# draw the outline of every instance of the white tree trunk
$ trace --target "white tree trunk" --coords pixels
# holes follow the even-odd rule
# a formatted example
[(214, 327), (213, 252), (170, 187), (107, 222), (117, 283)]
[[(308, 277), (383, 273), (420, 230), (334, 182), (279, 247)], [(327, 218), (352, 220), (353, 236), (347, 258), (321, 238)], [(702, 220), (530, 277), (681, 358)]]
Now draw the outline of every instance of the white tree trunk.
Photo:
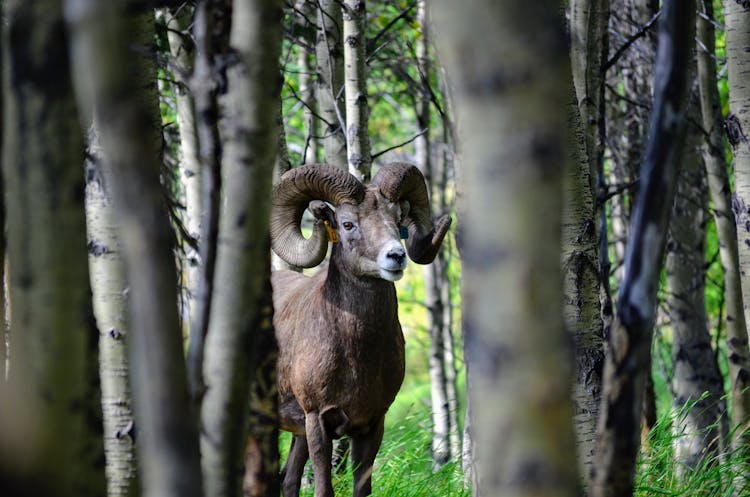
[[(207, 496), (234, 497), (242, 491), (242, 457), (246, 456), (246, 495), (272, 495), (278, 492), (278, 438), (275, 366), (277, 351), (271, 323), (272, 311), (270, 288), (270, 245), (269, 228), (271, 180), (278, 141), (276, 122), (279, 93), (278, 58), (280, 47), (281, 5), (277, 0), (234, 0), (230, 48), (237, 57), (237, 62), (227, 73), (228, 91), (225, 104), (224, 139), (224, 154), (222, 166), (223, 202), (220, 218), (215, 280), (205, 350), (203, 373), (206, 389), (201, 408), (201, 455)], [(249, 426), (250, 430), (246, 455), (244, 451)]]
[(127, 497), (137, 494), (137, 475), (135, 459), (135, 427), (131, 396), (127, 350), (127, 338), (130, 328), (127, 317), (127, 303), (128, 283), (114, 206), (106, 188), (101, 162), (103, 158), (96, 133), (93, 129), (89, 134), (88, 157), (86, 163), (86, 213), (88, 240), (89, 264), (94, 314), (99, 332), (99, 361), (104, 429), (104, 446), (106, 461), (107, 493), (108, 497)]
[(592, 188), (596, 177), (597, 165), (604, 144), (600, 143), (599, 134), (599, 123), (603, 116), (603, 81), (602, 68), (607, 58), (607, 33), (609, 17), (609, 0), (571, 0), (570, 11), (571, 51), (571, 61), (574, 83), (584, 136), (585, 148), (590, 167), (589, 176)]
[(539, 216), (537, 212), (560, 212), (562, 205), (562, 163), (565, 159), (566, 54), (562, 20), (555, 2), (497, 2), (492, 0), (464, 3), (443, 0), (434, 3), (434, 18), (442, 57), (456, 86), (456, 105), (460, 116), (464, 171), (464, 320), (472, 387), (475, 453), (481, 495), (532, 496), (578, 496), (579, 492), (570, 396), (570, 359), (566, 351), (567, 338), (563, 327), (560, 264), (560, 221), (558, 216)]
[[(315, 40), (310, 37), (305, 36), (303, 41), (298, 48), (299, 84), (299, 95), (303, 102), (303, 113), (305, 142), (303, 146), (303, 164), (312, 164), (318, 162), (317, 155), (319, 147), (320, 123), (318, 116), (317, 102), (315, 93), (314, 76), (316, 69), (312, 63), (312, 54), (309, 48), (315, 46)], [(298, 0), (296, 8), (304, 19), (300, 22), (305, 22), (312, 14), (311, 9), (312, 5), (309, 0)]]
[[(13, 315), (10, 331), (10, 397), (0, 400), (1, 461), (4, 466), (18, 470), (23, 485), (14, 490), (15, 481), (3, 481), (3, 492), (66, 496), (102, 496), (105, 491), (100, 397), (96, 355), (97, 335), (93, 322), (86, 251), (86, 229), (84, 212), (83, 141), (72, 85), (61, 0), (22, 1), (3, 2), (3, 157), (4, 199), (7, 209), (8, 259)], [(5, 435), (18, 438), (22, 445), (7, 447)]]
[(564, 289), (563, 312), (566, 327), (573, 340), (576, 367), (573, 397), (575, 408), (574, 421), (578, 445), (578, 456), (583, 486), (587, 487), (594, 458), (604, 356), (603, 325), (601, 314), (599, 260), (594, 200), (589, 163), (586, 159), (586, 145), (577, 105), (572, 100), (568, 110), (569, 155), (566, 165), (562, 217), (562, 261)]
[[(194, 62), (194, 48), (188, 36), (193, 10), (186, 5), (177, 10), (172, 10), (165, 13), (167, 24), (170, 49), (176, 69), (173, 73), (177, 84), (173, 86), (177, 110), (177, 121), (180, 139), (179, 158), (179, 176), (181, 200), (185, 208), (183, 214), (183, 223), (189, 235), (196, 240), (200, 240), (201, 228), (201, 167), (199, 158), (198, 139), (196, 125), (195, 102), (189, 88), (190, 83), (189, 78), (193, 74)], [(195, 319), (196, 305), (200, 275), (200, 257), (197, 250), (187, 243), (183, 243), (181, 286), (183, 293), (181, 297), (187, 313), (183, 318), (184, 328), (187, 333)]]
[(316, 48), (316, 95), (319, 112), (324, 122), (323, 144), (325, 153), (325, 162), (343, 169), (348, 169), (347, 154), (347, 142), (344, 129), (345, 123), (343, 100), (344, 70), (343, 59), (342, 26), (343, 22), (341, 5), (335, 0), (319, 0), (317, 11), (317, 18), (320, 28), (317, 33)]
[(144, 57), (154, 40), (154, 20), (152, 14), (129, 16), (124, 14), (127, 1), (67, 0), (66, 15), (73, 43), (73, 57), (80, 107), (95, 110), (104, 156), (105, 180), (115, 204), (128, 271), (131, 330), (129, 334), (131, 383), (138, 431), (137, 453), (144, 497), (197, 497), (202, 495), (197, 426), (188, 395), (181, 329), (177, 313), (177, 283), (169, 223), (160, 182), (161, 126), (155, 89), (156, 70), (152, 60)]
[(708, 205), (705, 173), (696, 132), (690, 132), (686, 142), (674, 205), (669, 227), (669, 239), (665, 266), (668, 289), (667, 303), (673, 335), (672, 355), (674, 372), (672, 381), (673, 407), (679, 414), (674, 417), (673, 432), (678, 475), (686, 477), (705, 461), (710, 461), (723, 449), (726, 435), (726, 407), (722, 377), (712, 347), (705, 309), (705, 243), (707, 219), (704, 213)]
[(734, 137), (733, 153), (734, 157), (734, 181), (735, 193), (732, 206), (736, 220), (739, 255), (739, 270), (742, 277), (742, 296), (744, 304), (745, 321), (750, 323), (750, 310), (748, 304), (750, 300), (750, 147), (747, 136), (750, 131), (750, 86), (745, 68), (750, 64), (750, 25), (747, 21), (748, 13), (740, 3), (732, 0), (723, 1), (726, 26), (726, 47), (729, 83), (729, 111), (731, 115), (727, 117), (730, 135)]
[(703, 128), (708, 131), (708, 137), (702, 148), (719, 244), (720, 255), (723, 270), (726, 305), (726, 338), (729, 373), (731, 383), (732, 417), (731, 426), (734, 448), (738, 449), (747, 443), (749, 434), (745, 425), (750, 417), (750, 351), (748, 347), (748, 333), (745, 317), (739, 268), (737, 234), (734, 214), (731, 209), (731, 193), (724, 150), (724, 135), (721, 128), (723, 120), (718, 90), (715, 60), (715, 32), (713, 22), (713, 4), (702, 0), (698, 5), (702, 14), (697, 19), (697, 37), (705, 49), (697, 49), (699, 87)]
[(369, 112), (367, 91), (366, 68), (366, 40), (365, 36), (366, 16), (366, 9), (365, 0), (344, 0), (342, 5), (343, 19), (344, 62), (347, 158), (349, 172), (364, 182), (369, 182), (372, 162), (368, 129)]

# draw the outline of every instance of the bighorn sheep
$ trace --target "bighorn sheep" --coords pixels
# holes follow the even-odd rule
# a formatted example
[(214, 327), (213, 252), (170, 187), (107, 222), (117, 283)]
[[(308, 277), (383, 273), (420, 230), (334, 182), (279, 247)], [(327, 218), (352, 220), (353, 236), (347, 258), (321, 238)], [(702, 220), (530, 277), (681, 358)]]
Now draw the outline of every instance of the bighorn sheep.
[[(329, 235), (334, 242), (328, 268), (311, 277), (290, 271), (273, 271), (272, 276), (275, 327), (280, 351), (278, 370), (281, 427), (295, 435), (283, 473), (283, 494), (287, 497), (298, 495), (302, 473), (308, 457), (312, 459), (316, 497), (332, 497), (331, 471), (332, 439), (350, 435), (355, 497), (370, 495), (372, 466), (382, 440), (384, 416), (401, 385), (404, 374), (404, 340), (397, 313), (397, 300), (394, 282), (403, 276), (407, 254), (400, 240), (400, 227), (408, 229), (407, 246), (409, 258), (424, 265), (434, 259), (451, 222), (449, 215), (442, 216), (433, 227), (424, 177), (414, 165), (394, 163), (381, 168), (367, 187), (347, 172), (327, 165), (303, 166), (285, 173), (274, 190), (271, 226), (272, 247), (279, 257), (294, 266), (311, 267), (318, 265), (327, 254)], [(311, 238), (304, 239), (299, 225), (306, 207), (316, 219)]]

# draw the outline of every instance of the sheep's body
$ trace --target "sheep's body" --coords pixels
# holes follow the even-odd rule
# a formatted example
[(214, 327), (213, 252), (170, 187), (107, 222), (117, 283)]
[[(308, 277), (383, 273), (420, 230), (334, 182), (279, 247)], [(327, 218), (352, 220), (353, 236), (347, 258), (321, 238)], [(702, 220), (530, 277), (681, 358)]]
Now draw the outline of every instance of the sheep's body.
[(371, 278), (343, 283), (336, 267), (335, 259), (328, 271), (323, 270), (311, 278), (292, 271), (278, 271), (273, 273), (275, 324), (280, 351), (279, 364), (279, 390), (282, 428), (297, 434), (304, 434), (304, 413), (333, 408), (342, 410), (348, 419), (348, 424), (341, 434), (352, 435), (369, 431), (385, 414), (401, 385), (404, 372), (404, 339), (398, 319), (396, 293), (392, 282)]
[[(328, 248), (325, 226), (337, 233), (328, 268), (311, 277), (289, 271), (279, 271), (272, 274), (274, 301), (274, 323), (279, 346), (278, 378), (281, 427), (295, 435), (283, 473), (283, 492), (286, 497), (298, 497), (301, 478), (308, 457), (313, 461), (316, 497), (333, 497), (331, 478), (332, 439), (350, 435), (355, 497), (363, 497), (370, 494), (372, 465), (382, 440), (384, 416), (400, 388), (404, 375), (404, 339), (398, 319), (396, 292), (393, 282), (401, 278), (406, 265), (407, 252), (400, 241), (400, 225), (407, 226), (410, 238), (407, 244), (409, 257), (423, 265), (432, 261), (450, 224), (450, 217), (444, 216), (433, 226), (430, 218), (424, 179), (415, 167), (405, 164), (393, 164), (383, 168), (367, 187), (348, 173), (328, 166), (304, 166), (285, 174), (274, 192), (274, 212), (271, 223), (273, 248), (281, 258), (294, 265), (312, 267), (320, 263)], [(311, 238), (305, 240), (300, 231), (300, 219), (305, 208), (309, 209), (317, 221)]]

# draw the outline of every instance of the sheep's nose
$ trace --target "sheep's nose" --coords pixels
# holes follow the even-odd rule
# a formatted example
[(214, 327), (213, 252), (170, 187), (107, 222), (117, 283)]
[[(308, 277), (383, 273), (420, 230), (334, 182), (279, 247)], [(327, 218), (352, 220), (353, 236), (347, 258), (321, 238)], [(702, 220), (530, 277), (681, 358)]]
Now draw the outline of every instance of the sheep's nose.
[(391, 259), (399, 265), (403, 265), (406, 258), (406, 254), (404, 248), (395, 248), (390, 250), (386, 253), (387, 258)]

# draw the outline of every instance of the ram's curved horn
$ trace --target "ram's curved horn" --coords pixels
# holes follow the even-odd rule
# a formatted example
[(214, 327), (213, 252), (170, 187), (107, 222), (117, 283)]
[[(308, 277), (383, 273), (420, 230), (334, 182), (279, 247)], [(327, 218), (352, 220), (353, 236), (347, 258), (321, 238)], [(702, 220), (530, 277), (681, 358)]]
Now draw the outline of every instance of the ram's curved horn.
[(299, 227), (304, 211), (312, 200), (322, 200), (335, 206), (347, 201), (358, 203), (364, 198), (364, 187), (355, 177), (344, 170), (325, 164), (312, 164), (293, 169), (284, 174), (274, 188), (272, 196), (272, 210), (270, 224), (272, 247), (278, 256), (289, 264), (304, 268), (314, 267), (323, 260), (327, 252), (328, 240), (325, 228), (321, 222), (316, 222), (310, 239), (305, 239)]
[(402, 223), (408, 228), (409, 236), (406, 242), (409, 257), (415, 262), (421, 264), (428, 264), (434, 260), (451, 223), (450, 215), (443, 215), (433, 224), (430, 214), (430, 204), (424, 177), (416, 166), (406, 163), (395, 162), (386, 165), (381, 168), (372, 180), (372, 184), (377, 186), (383, 196), (394, 202), (404, 200), (408, 201), (410, 208), (407, 216)]

